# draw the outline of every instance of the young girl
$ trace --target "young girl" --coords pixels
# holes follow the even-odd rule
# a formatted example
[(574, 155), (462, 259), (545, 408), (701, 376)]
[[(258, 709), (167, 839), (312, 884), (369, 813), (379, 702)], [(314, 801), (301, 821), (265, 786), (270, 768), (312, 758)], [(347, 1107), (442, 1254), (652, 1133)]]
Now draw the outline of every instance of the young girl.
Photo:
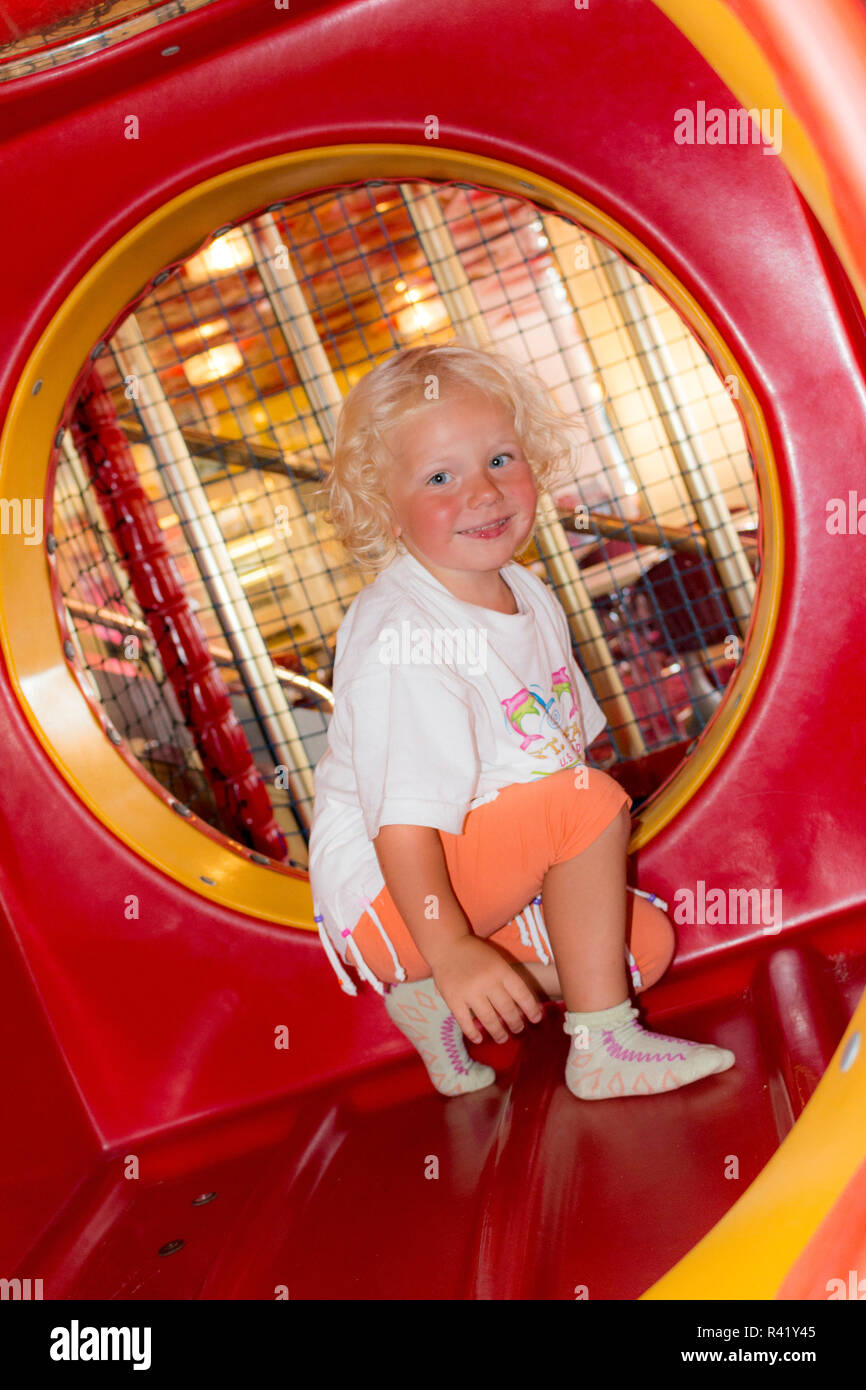
[(670, 964), (675, 942), (667, 916), (625, 883), (632, 800), (610, 776), (585, 764), (585, 750), (607, 723), (575, 661), (565, 613), (545, 583), (512, 558), (526, 549), (534, 530), (539, 492), (575, 458), (575, 437), (540, 378), (503, 357), (453, 342), (404, 350), (370, 371), (349, 391), (338, 421), (327, 515), (349, 555), (379, 576), (355, 598), (338, 631), (328, 749), (317, 765), (309, 869), (320, 938), (344, 990), (358, 992), (340, 962), (353, 965), (382, 994), (391, 1019), (417, 1047), (437, 1091), (453, 1096), (491, 1084), (496, 1072), (468, 1057), (463, 1035), (480, 1042), (482, 1026), (499, 1042), (542, 1016), (539, 997), (565, 1001), (564, 1029), (571, 1039), (564, 1080), (573, 1095), (588, 1099), (646, 1095), (674, 1089), (734, 1065), (730, 1050), (646, 1032), (630, 999), (628, 967), (636, 993), (657, 981)]

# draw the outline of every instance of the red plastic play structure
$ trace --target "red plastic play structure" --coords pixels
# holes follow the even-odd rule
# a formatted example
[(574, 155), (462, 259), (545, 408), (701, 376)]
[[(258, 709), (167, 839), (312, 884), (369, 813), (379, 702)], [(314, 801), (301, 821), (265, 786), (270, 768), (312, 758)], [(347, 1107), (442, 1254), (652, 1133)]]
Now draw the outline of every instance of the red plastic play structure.
[[(54, 441), (94, 350), (163, 267), (184, 257), (225, 219), (233, 171), (249, 169), (248, 213), (282, 196), (377, 176), (524, 182), (532, 198), (564, 188), (622, 232), (648, 271), (663, 265), (692, 307), (692, 324), (725, 342), (752, 394), (743, 420), (772, 465), (761, 494), (766, 604), (749, 638), (764, 656), (750, 688), (731, 691), (716, 720), (746, 707), (718, 758), (692, 779), (663, 826), (634, 850), (632, 882), (671, 901), (681, 887), (782, 889), (784, 922), (778, 934), (731, 922), (682, 924), (670, 973), (644, 997), (649, 1026), (733, 1048), (734, 1070), (653, 1100), (579, 1103), (562, 1083), (566, 1048), (556, 1007), (522, 1040), (472, 1049), (499, 1070), (498, 1085), (451, 1102), (439, 1097), (372, 990), (344, 997), (314, 931), (305, 876), (261, 864), (177, 818), (98, 728), (64, 656), (45, 549), (0, 534), (0, 741), (0, 1024), (5, 1062), (0, 1276), (42, 1278), (46, 1299), (275, 1299), (484, 1299), (690, 1297), (827, 1297), (827, 1281), (865, 1263), (863, 1049), (859, 1045), (866, 960), (863, 790), (866, 538), (827, 531), (827, 501), (864, 487), (866, 327), (858, 294), (866, 283), (866, 174), (847, 137), (863, 128), (865, 16), (854, 0), (807, 7), (824, 24), (817, 46), (780, 0), (709, 5), (700, 22), (680, 3), (630, 3), (595, 0), (584, 10), (545, 0), (527, 6), (293, 2), (288, 12), (250, 0), (219, 0), (72, 63), (0, 84), (6, 285), (0, 304), (1, 494), (43, 496)], [(783, 154), (673, 141), (674, 111), (700, 100), (725, 110), (740, 104), (784, 107), (791, 135)], [(98, 735), (105, 759), (88, 784), (73, 760)], [(187, 860), (185, 870), (151, 852), (150, 830)], [(757, 44), (748, 61), (731, 57), (744, 30)], [(828, 105), (827, 70), (833, 71), (839, 107)], [(430, 112), (439, 119), (438, 141), (423, 133)]]

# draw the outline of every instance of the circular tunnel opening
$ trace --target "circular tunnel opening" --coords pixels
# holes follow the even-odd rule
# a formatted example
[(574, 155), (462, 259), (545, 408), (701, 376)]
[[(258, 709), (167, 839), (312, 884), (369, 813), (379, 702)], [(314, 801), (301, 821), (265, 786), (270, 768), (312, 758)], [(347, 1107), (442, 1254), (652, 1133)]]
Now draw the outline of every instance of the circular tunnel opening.
[[(453, 338), (502, 351), (539, 373), (582, 437), (580, 467), (550, 491), (555, 511), (519, 558), (551, 586), (568, 617), (577, 657), (609, 721), (589, 757), (624, 784), (640, 810), (670, 781), (718, 713), (745, 654), (760, 569), (760, 486), (738, 408), (740, 380), (716, 364), (673, 306), (630, 260), (578, 222), (523, 196), (461, 181), (368, 179), (295, 198), (217, 228), (195, 253), (162, 268), (119, 317), (68, 400), (48, 488), (55, 605), (84, 695), (150, 787), (218, 833), (297, 868), (306, 868), (315, 766), (326, 745), (336, 629), (368, 578), (352, 566), (322, 515), (331, 441), (341, 399), (360, 375), (401, 348)], [(285, 849), (257, 834), (244, 793), (259, 778)], [(211, 738), (218, 700), (228, 698), (232, 749)], [(248, 754), (246, 781), (236, 775), (241, 744)], [(193, 679), (201, 648), (211, 660)]]

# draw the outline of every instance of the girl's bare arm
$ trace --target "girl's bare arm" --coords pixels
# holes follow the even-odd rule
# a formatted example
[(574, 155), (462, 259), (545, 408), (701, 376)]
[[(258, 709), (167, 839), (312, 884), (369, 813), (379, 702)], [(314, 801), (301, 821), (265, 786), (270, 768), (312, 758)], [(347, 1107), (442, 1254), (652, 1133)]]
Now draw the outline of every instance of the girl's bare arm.
[(373, 843), (392, 899), (435, 980), (436, 985), (466, 1036), (481, 1041), (476, 1019), (500, 1042), (505, 1041), (506, 1027), (517, 1033), (523, 1028), (523, 1015), (538, 1022), (542, 1012), (534, 993), (494, 947), (474, 935), (453, 890), (439, 834), (435, 828), (400, 825), (383, 826)]
[(458, 941), (471, 934), (469, 923), (454, 893), (438, 831), (433, 827), (395, 824), (381, 827), (373, 843), (390, 894), (420, 953), (431, 966)]

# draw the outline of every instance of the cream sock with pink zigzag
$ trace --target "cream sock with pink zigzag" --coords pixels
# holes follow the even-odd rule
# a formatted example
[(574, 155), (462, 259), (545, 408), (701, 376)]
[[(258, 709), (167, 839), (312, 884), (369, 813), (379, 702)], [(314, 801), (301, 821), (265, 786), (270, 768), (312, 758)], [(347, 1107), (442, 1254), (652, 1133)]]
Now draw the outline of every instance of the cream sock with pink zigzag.
[(454, 1096), (480, 1089), (496, 1081), (495, 1069), (469, 1058), (461, 1029), (431, 978), (423, 980), (392, 985), (385, 996), (385, 1007), (393, 1022), (417, 1049), (424, 1063), (433, 1086), (443, 1095)]
[(578, 1098), (599, 1099), (652, 1094), (673, 1090), (710, 1075), (726, 1070), (735, 1064), (735, 1055), (728, 1049), (648, 1032), (637, 1021), (638, 1010), (627, 998), (622, 1004), (601, 1011), (580, 1013), (566, 1012), (563, 1026), (571, 1041), (565, 1077), (567, 1087)]

